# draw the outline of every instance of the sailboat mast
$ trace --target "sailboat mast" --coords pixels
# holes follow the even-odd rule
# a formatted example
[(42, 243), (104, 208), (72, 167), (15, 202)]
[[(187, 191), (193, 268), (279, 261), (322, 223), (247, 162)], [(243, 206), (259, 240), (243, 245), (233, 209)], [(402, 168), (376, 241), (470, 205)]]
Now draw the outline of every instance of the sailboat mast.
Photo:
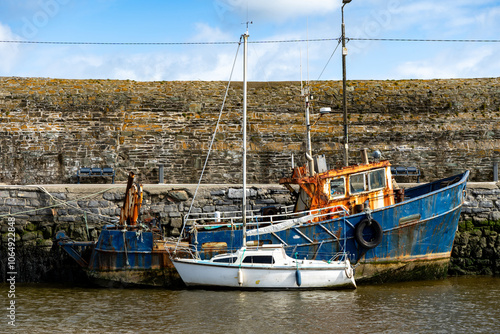
[(247, 30), (243, 36), (244, 41), (243, 58), (243, 123), (242, 127), (243, 133), (243, 187), (242, 204), (243, 234), (243, 246), (246, 246), (246, 210), (247, 207), (246, 202), (246, 181), (247, 177), (246, 168), (247, 142), (247, 41), (249, 36), (248, 33), (248, 27)]
[(309, 88), (306, 88), (305, 93), (305, 106), (306, 128), (306, 158), (308, 162), (309, 170), (310, 175), (313, 176), (315, 173), (314, 169), (314, 165), (312, 155), (311, 132), (310, 116), (309, 95)]

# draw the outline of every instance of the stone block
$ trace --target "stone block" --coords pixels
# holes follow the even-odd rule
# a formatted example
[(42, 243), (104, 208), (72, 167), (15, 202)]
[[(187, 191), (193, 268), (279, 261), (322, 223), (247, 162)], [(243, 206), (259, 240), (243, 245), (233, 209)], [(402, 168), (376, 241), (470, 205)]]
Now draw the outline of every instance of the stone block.
[(500, 212), (498, 211), (494, 211), (490, 213), (490, 220), (493, 221), (500, 221)]
[(28, 241), (36, 239), (38, 235), (37, 234), (36, 232), (26, 232), (21, 235), (22, 242), (23, 241)]
[(183, 223), (182, 218), (172, 218), (170, 222), (170, 226), (174, 228), (182, 228)]
[[(225, 212), (236, 212), (240, 211), (240, 208), (237, 206), (232, 206), (229, 205), (225, 206), (216, 206), (216, 210), (218, 211)], [(251, 208), (247, 208), (248, 210)]]
[(23, 192), (19, 191), (17, 195), (18, 198), (30, 198), (35, 199), (33, 198), (38, 198), (38, 193), (36, 192)]
[(204, 206), (202, 209), (203, 212), (206, 213), (214, 212), (215, 210), (215, 206), (211, 205), (207, 205), (209, 206)]
[(186, 201), (190, 198), (189, 197), (188, 193), (184, 190), (173, 190), (168, 192), (168, 196), (172, 198), (176, 201)]
[(112, 192), (107, 192), (103, 193), (103, 199), (110, 201), (114, 201), (116, 200), (115, 197), (116, 199), (116, 194)]
[(96, 208), (101, 207), (101, 203), (99, 201), (95, 200), (90, 200), (87, 204), (89, 208)]
[(480, 201), (479, 203), (479, 207), (484, 208), (493, 208), (493, 202), (489, 201)]
[(178, 211), (178, 207), (179, 206), (171, 204), (173, 205), (166, 205), (163, 207), (163, 211), (168, 212), (176, 212)]
[(50, 193), (51, 196), (57, 199), (62, 200), (66, 200), (67, 198), (67, 194), (65, 193)]
[(226, 190), (214, 190), (216, 191), (211, 191), (210, 194), (211, 197), (220, 196), (225, 196), (226, 194)]
[(268, 198), (270, 199), (258, 199), (255, 201), (257, 205), (258, 204), (275, 204), (276, 202), (276, 200), (272, 198)]
[(288, 204), (290, 201), (290, 195), (275, 195), (274, 197), (276, 201), (276, 203), (283, 204)]
[(7, 198), (5, 201), (5, 205), (10, 206), (25, 206), (26, 204), (26, 200), (22, 198)]
[[(230, 199), (240, 199), (240, 201), (243, 197), (243, 189), (239, 188), (239, 189), (234, 188), (230, 188), (228, 192), (227, 197)], [(248, 198), (252, 198), (257, 196), (257, 192), (256, 190), (251, 188), (249, 190), (247, 187), (246, 192), (247, 199)]]
[(217, 205), (215, 206), (226, 206), (233, 205), (234, 203), (233, 201), (229, 200), (217, 200), (213, 203)]
[(74, 217), (76, 216), (63, 216), (58, 218), (58, 221), (65, 222), (74, 222), (78, 220)]
[(39, 200), (37, 199), (29, 199), (29, 205), (33, 207), (38, 207), (42, 206)]
[(180, 230), (177, 228), (173, 228), (171, 231), (171, 236), (176, 237), (180, 236)]
[(162, 205), (151, 205), (148, 210), (147, 208), (145, 211), (148, 211), (154, 213), (158, 213), (163, 212), (165, 207)]
[(38, 223), (43, 222), (51, 222), (53, 221), (53, 217), (52, 216), (38, 215), (33, 215), (35, 216), (31, 216), (29, 219), (30, 222)]
[(463, 207), (466, 208), (478, 207), (479, 203), (478, 201), (474, 200), (468, 200), (464, 201)]

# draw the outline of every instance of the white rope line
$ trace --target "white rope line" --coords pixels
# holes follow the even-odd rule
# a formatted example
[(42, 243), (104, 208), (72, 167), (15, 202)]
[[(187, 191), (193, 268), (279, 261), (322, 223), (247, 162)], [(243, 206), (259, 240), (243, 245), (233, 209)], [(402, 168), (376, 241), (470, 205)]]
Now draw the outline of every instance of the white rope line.
[(115, 219), (114, 217), (106, 216), (87, 211), (74, 205), (70, 204), (70, 203), (85, 199), (96, 196), (109, 190), (113, 189), (118, 188), (117, 186), (108, 188), (76, 199), (68, 201), (63, 201), (58, 199), (54, 197), (42, 186), (34, 186), (41, 191), (45, 193), (53, 200), (59, 203), (47, 206), (40, 208), (14, 213), (0, 215), (0, 218), (11, 216), (15, 216), (47, 209), (64, 206), (69, 206), (80, 211), (85, 212), (88, 214), (94, 215), (102, 217), (109, 219)]
[[(217, 131), (219, 127), (225, 104), (228, 95), (231, 82), (236, 63), (237, 58), (241, 44), (241, 36), (240, 39), (230, 74), (223, 101), (221, 107), (219, 115), (215, 128), (210, 144), (208, 151), (201, 174), (190, 206), (188, 212), (185, 216), (182, 228), (180, 234), (182, 236), (185, 229), (186, 223), (186, 219), (190, 214), (192, 210), (199, 188), (204, 174), (206, 169), (211, 151), (216, 137)], [(178, 246), (180, 243), (181, 238), (179, 236), (174, 252), (176, 251)]]

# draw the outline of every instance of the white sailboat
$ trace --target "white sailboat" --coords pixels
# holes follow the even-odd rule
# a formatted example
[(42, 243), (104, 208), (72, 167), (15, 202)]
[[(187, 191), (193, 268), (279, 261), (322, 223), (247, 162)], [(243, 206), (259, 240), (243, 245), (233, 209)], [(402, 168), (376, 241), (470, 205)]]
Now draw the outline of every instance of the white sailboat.
[(244, 43), (243, 72), (243, 191), (242, 205), (243, 235), (243, 245), (240, 249), (233, 253), (217, 255), (209, 260), (203, 260), (196, 256), (187, 259), (175, 257), (172, 261), (181, 278), (187, 286), (201, 286), (252, 289), (286, 289), (343, 288), (356, 288), (353, 269), (345, 253), (336, 254), (328, 261), (321, 260), (295, 259), (287, 255), (282, 244), (268, 244), (253, 246), (247, 245), (246, 238), (246, 133), (246, 114), (247, 80), (246, 76), (247, 64), (247, 41), (249, 36), (247, 31), (243, 36)]

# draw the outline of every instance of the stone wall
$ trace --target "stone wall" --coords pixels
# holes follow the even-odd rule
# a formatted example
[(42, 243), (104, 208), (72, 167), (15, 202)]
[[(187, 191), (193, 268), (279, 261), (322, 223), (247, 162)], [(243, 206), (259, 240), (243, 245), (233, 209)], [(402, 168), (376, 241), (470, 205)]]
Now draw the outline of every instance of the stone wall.
[(449, 270), (449, 275), (477, 274), (493, 275), (500, 275), (500, 237), (498, 236), (500, 232), (500, 183), (480, 183), (478, 184), (468, 184), (466, 200), (463, 207), (458, 231), (456, 235), (452, 255), (451, 264)]
[[(165, 164), (165, 178), (167, 183), (197, 183), (220, 110), (226, 82), (144, 82), (109, 80), (77, 80), (0, 77), (0, 182), (11, 184), (45, 184), (74, 182), (74, 176), (80, 167), (113, 167), (117, 172), (117, 180), (125, 181), (129, 171), (134, 171), (143, 183), (158, 182), (158, 163)], [(422, 180), (429, 180), (470, 169), (472, 181), (492, 181), (492, 160), (500, 157), (500, 78), (479, 79), (371, 81), (348, 81), (349, 135), (352, 162), (359, 162), (357, 150), (362, 148), (377, 149), (395, 165), (416, 166), (422, 170)], [(253, 82), (249, 84), (248, 174), (250, 183), (275, 183), (284, 173), (288, 173), (293, 154), (296, 163), (303, 163), (305, 120), (299, 82)], [(220, 183), (237, 183), (241, 177), (241, 82), (231, 84), (225, 110), (205, 177), (205, 182)], [(341, 163), (342, 121), (342, 84), (337, 81), (321, 81), (312, 83), (312, 122), (317, 122), (313, 129), (312, 138), (313, 151), (317, 154), (325, 154), (331, 167)], [(333, 113), (319, 118), (318, 111), (321, 106), (332, 106)]]
[[(122, 205), (125, 185), (49, 185), (44, 187), (26, 186), (0, 186), (0, 254), (7, 254), (2, 250), (6, 247), (8, 227), (8, 217), (15, 220), (16, 249), (18, 281), (33, 281), (74, 280), (81, 278), (78, 267), (54, 242), (55, 232), (64, 229), (73, 240), (96, 240), (100, 230), (107, 221), (106, 217), (116, 217)], [(500, 183), (469, 183), (467, 187), (467, 195), (461, 218), (461, 226), (456, 238), (452, 257), (452, 274), (475, 273), (490, 273), (499, 274), (500, 248), (500, 238), (497, 233), (500, 232)], [(145, 194), (141, 212), (143, 220), (154, 219), (164, 228), (168, 236), (178, 236), (182, 225), (182, 218), (189, 210), (196, 187), (192, 185), (145, 185), (144, 190)], [(202, 185), (199, 190), (192, 210), (194, 214), (203, 212), (239, 210), (241, 203), (241, 188), (236, 185)], [(293, 201), (289, 192), (279, 185), (254, 185), (249, 192), (249, 209), (257, 209), (270, 205), (290, 205)], [(0, 281), (5, 281), (6, 258), (0, 256)]]

